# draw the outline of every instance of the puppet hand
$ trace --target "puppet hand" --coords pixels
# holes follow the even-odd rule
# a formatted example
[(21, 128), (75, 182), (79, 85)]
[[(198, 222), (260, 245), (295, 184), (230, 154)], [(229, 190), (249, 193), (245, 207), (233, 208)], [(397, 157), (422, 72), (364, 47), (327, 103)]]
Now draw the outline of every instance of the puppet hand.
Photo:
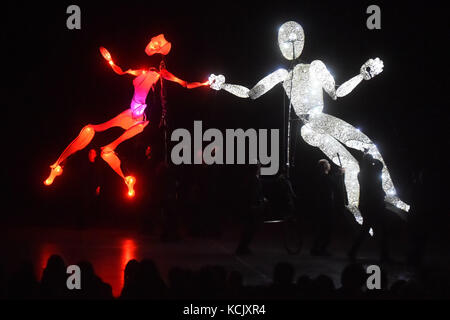
[(366, 81), (374, 77), (382, 72), (384, 66), (383, 61), (378, 58), (374, 58), (376, 59), (370, 59), (363, 64), (360, 70), (360, 73)]
[(220, 90), (222, 89), (225, 82), (225, 77), (222, 75), (217, 75), (211, 74), (209, 77), (209, 83), (211, 88), (215, 90)]

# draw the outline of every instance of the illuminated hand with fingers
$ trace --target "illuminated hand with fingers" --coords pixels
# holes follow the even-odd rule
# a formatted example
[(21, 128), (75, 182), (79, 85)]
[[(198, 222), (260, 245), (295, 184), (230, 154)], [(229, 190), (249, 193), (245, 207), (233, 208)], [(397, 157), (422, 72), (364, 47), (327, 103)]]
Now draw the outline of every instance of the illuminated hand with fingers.
[(211, 74), (209, 78), (209, 84), (212, 89), (216, 90), (220, 90), (223, 88), (225, 81), (225, 77), (222, 75), (217, 75)]
[(360, 70), (360, 74), (362, 75), (365, 80), (367, 80), (371, 79), (382, 72), (384, 66), (383, 61), (378, 58), (374, 58), (376, 59), (370, 59), (365, 63), (362, 66)]

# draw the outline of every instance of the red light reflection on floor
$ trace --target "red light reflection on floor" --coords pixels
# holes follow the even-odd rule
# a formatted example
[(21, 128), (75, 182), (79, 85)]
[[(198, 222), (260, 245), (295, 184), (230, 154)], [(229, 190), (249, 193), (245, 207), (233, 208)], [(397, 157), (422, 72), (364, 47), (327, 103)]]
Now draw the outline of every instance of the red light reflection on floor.
[[(130, 260), (138, 258), (136, 256), (136, 251), (137, 247), (136, 242), (132, 239), (126, 238), (128, 239), (123, 239), (121, 242), (121, 272), (120, 291), (122, 287), (123, 289), (124, 281), (124, 271), (127, 264)], [(120, 295), (120, 292), (114, 292), (116, 288), (113, 288), (113, 294), (116, 296)]]

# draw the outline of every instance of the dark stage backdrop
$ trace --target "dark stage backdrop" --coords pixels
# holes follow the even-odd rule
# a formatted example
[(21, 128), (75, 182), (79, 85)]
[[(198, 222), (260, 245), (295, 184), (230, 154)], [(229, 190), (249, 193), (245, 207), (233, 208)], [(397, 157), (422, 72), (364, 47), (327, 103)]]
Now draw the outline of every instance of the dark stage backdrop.
[[(230, 83), (252, 86), (264, 76), (280, 67), (288, 67), (288, 62), (282, 58), (277, 45), (277, 30), (284, 21), (295, 20), (303, 26), (306, 39), (301, 61), (324, 60), (339, 85), (358, 73), (360, 66), (369, 58), (380, 57), (385, 63), (384, 73), (372, 80), (361, 84), (348, 96), (334, 102), (326, 95), (324, 111), (361, 128), (380, 148), (401, 196), (408, 201), (411, 172), (424, 166), (434, 167), (448, 145), (447, 134), (448, 81), (442, 76), (448, 64), (444, 50), (448, 40), (441, 8), (429, 1), (426, 9), (409, 2), (378, 1), (382, 15), (382, 30), (367, 30), (365, 9), (373, 2), (361, 1), (310, 1), (237, 3), (212, 1), (208, 2), (143, 1), (109, 2), (97, 1), (19, 2), (2, 3), (2, 109), (2, 169), (7, 208), (1, 217), (20, 216), (23, 221), (49, 210), (55, 220), (65, 207), (77, 208), (82, 192), (87, 152), (75, 155), (68, 161), (64, 175), (48, 190), (42, 183), (49, 171), (48, 167), (85, 124), (102, 122), (128, 108), (133, 89), (130, 76), (117, 76), (102, 58), (97, 48), (104, 46), (110, 50), (117, 64), (125, 68), (158, 65), (160, 57), (147, 57), (144, 48), (152, 36), (163, 33), (172, 44), (172, 50), (167, 58), (168, 69), (181, 78), (190, 81), (205, 81), (210, 73), (224, 74)], [(175, 84), (168, 84), (168, 98), (172, 128), (192, 128), (193, 120), (202, 120), (205, 127), (230, 128), (281, 128), (284, 93), (280, 85), (256, 101), (239, 99), (225, 92), (218, 92), (205, 88), (187, 90)], [(151, 144), (155, 150), (161, 149), (161, 133), (158, 129), (160, 106), (150, 93), (148, 113), (151, 122), (144, 133), (120, 146), (118, 152), (122, 155), (125, 170), (137, 171), (146, 145)], [(299, 140), (293, 177), (297, 193), (308, 195), (311, 169), (322, 154)], [(66, 25), (66, 8), (71, 4), (79, 5), (82, 13), (81, 30), (67, 30)], [(99, 148), (119, 134), (120, 130), (113, 129), (96, 137), (92, 145)], [(230, 168), (220, 168), (216, 184), (226, 184), (225, 189), (233, 187), (233, 180), (225, 178)], [(120, 181), (105, 164), (104, 172), (110, 176), (111, 189), (124, 191)], [(122, 196), (112, 198), (125, 208)], [(444, 160), (442, 171), (448, 171)]]

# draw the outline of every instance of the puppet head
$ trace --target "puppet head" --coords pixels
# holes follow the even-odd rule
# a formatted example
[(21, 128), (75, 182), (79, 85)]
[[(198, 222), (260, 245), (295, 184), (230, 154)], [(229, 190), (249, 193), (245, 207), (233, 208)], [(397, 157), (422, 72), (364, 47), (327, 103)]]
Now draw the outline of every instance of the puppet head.
[(171, 43), (169, 42), (165, 39), (163, 34), (161, 34), (157, 36), (152, 38), (150, 42), (148, 44), (145, 50), (146, 54), (150, 56), (158, 53), (163, 55), (167, 55), (170, 51), (171, 47)]
[(293, 21), (288, 21), (280, 27), (278, 35), (278, 39), (279, 47), (283, 55), (286, 59), (291, 60), (295, 59), (299, 57), (303, 49), (304, 43), (304, 33), (303, 29), (300, 24)]

